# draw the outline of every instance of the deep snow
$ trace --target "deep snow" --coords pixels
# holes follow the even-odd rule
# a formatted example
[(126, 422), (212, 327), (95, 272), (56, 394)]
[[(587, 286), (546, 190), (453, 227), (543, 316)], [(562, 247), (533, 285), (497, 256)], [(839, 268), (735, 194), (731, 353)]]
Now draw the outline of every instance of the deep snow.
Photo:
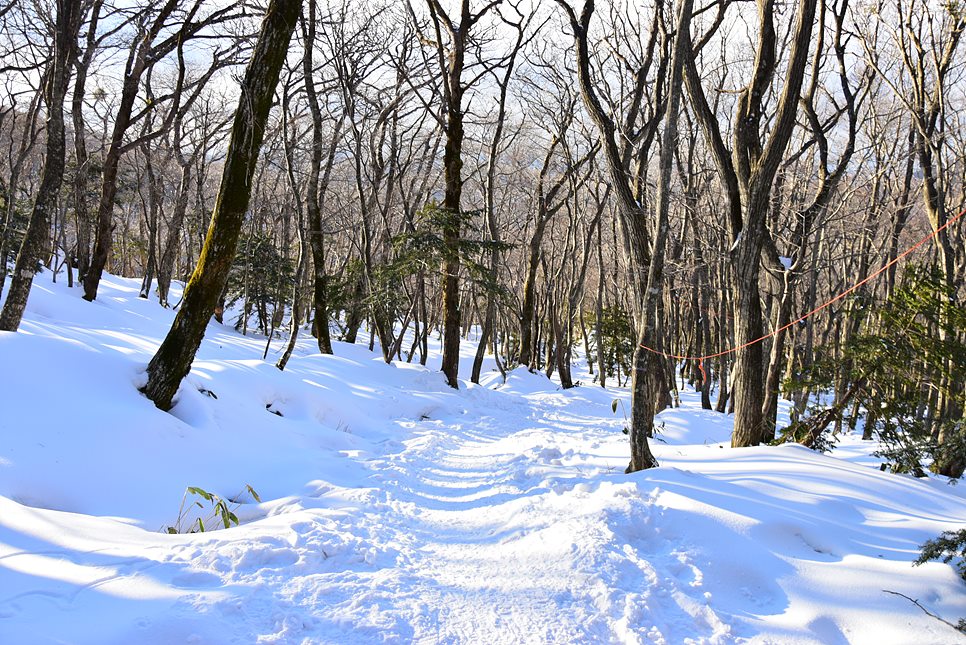
[[(628, 393), (586, 385), (564, 392), (544, 377), (516, 369), (505, 383), (489, 368), (482, 385), (450, 390), (434, 367), (384, 363), (364, 347), (336, 343), (336, 356), (318, 356), (307, 336), (283, 374), (273, 366), (283, 341), (275, 340), (267, 361), (261, 360), (265, 338), (244, 337), (214, 321), (171, 415), (157, 410), (135, 390), (174, 314), (137, 297), (139, 282), (107, 276), (95, 304), (45, 275), (37, 279), (20, 333), (0, 336), (0, 643), (600, 643), (954, 643), (964, 638), (890, 590), (907, 595), (952, 622), (966, 615), (966, 589), (949, 564), (911, 565), (920, 543), (944, 530), (966, 527), (966, 502), (959, 487), (878, 472), (870, 445), (850, 436), (829, 456), (795, 446), (729, 449), (730, 417), (700, 410), (695, 394), (682, 392), (682, 407), (659, 415), (666, 427), (652, 446), (663, 467), (634, 475), (622, 474), (628, 456), (621, 412), (612, 414), (611, 401)], [(239, 527), (190, 535), (167, 535), (160, 530), (175, 521), (186, 485), (238, 500)], [(468, 374), (475, 345), (466, 342), (461, 374)], [(260, 494), (261, 504), (242, 494), (248, 484)]]

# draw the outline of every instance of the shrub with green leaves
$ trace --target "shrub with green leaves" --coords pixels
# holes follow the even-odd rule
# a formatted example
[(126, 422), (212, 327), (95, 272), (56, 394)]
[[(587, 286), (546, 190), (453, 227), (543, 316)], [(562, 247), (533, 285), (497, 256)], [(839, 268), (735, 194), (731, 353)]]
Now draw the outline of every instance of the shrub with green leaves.
[[(226, 529), (239, 524), (239, 520), (234, 511), (241, 505), (237, 497), (233, 500), (226, 500), (215, 494), (198, 487), (190, 486), (185, 490), (179, 510), (178, 517), (174, 525), (166, 527), (166, 532), (170, 534), (195, 533), (221, 528)], [(250, 485), (246, 485), (245, 490), (255, 502), (261, 502), (260, 498), (256, 492)], [(189, 495), (193, 501), (189, 503)], [(200, 513), (194, 509), (201, 509)]]
[[(937, 270), (911, 266), (891, 298), (877, 306), (867, 301), (851, 310), (863, 317), (861, 330), (836, 353), (832, 347), (820, 352), (818, 358), (789, 388), (808, 388), (813, 391), (830, 392), (838, 385), (841, 394), (833, 405), (814, 405), (805, 417), (783, 430), (782, 440), (798, 441), (819, 449), (828, 448), (834, 439), (828, 431), (834, 421), (843, 421), (854, 427), (857, 421), (863, 420), (867, 431), (877, 436), (882, 446), (877, 454), (892, 471), (924, 476), (924, 461), (966, 460), (966, 440), (962, 415), (963, 399), (961, 366), (966, 364), (966, 347), (960, 330), (966, 328), (966, 310)], [(939, 399), (949, 402), (944, 411), (932, 408)]]
[(598, 323), (599, 327), (599, 336), (595, 333), (590, 340), (591, 351), (596, 352), (599, 342), (602, 346), (603, 350), (605, 377), (610, 378), (619, 374), (625, 377), (630, 373), (635, 347), (631, 317), (627, 311), (618, 305), (603, 307)]
[(275, 313), (276, 304), (284, 299), (291, 291), (295, 281), (295, 269), (294, 262), (283, 255), (277, 247), (272, 238), (259, 233), (244, 236), (239, 244), (239, 248), (229, 274), (226, 290), (226, 300), (229, 307), (243, 300), (243, 311), (235, 323), (236, 329), (240, 329), (247, 324), (247, 320), (254, 312), (256, 319), (258, 331), (267, 335), (272, 328), (272, 317)]

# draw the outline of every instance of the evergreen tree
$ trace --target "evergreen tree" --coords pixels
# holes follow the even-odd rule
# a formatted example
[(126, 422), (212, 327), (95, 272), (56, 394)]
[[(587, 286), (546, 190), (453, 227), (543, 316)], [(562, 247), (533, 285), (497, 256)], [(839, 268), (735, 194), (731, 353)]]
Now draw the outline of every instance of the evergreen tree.
[[(826, 350), (792, 387), (808, 386), (818, 391), (829, 390), (839, 381), (844, 381), (844, 393), (833, 406), (821, 406), (783, 431), (783, 438), (826, 449), (834, 438), (828, 435), (827, 428), (837, 419), (854, 428), (859, 420), (864, 421), (866, 436), (877, 435), (883, 446), (878, 453), (893, 472), (905, 472), (923, 476), (923, 460), (932, 460), (934, 470), (944, 472), (950, 463), (956, 466), (951, 476), (961, 476), (966, 459), (966, 444), (962, 414), (963, 392), (943, 392), (944, 384), (959, 382), (961, 378), (946, 372), (966, 364), (966, 343), (960, 334), (939, 335), (939, 326), (947, 323), (960, 330), (966, 328), (966, 307), (958, 303), (939, 270), (912, 266), (908, 269), (902, 283), (892, 296), (876, 308), (867, 303), (852, 309), (864, 314), (864, 331), (848, 340), (839, 353)], [(935, 405), (938, 394), (959, 399), (959, 414), (951, 417), (940, 414)]]
[(599, 344), (602, 348), (604, 378), (617, 377), (619, 383), (629, 375), (635, 348), (633, 337), (632, 321), (628, 312), (617, 304), (601, 308), (600, 317), (595, 326), (599, 331), (599, 336), (594, 337), (592, 349), (596, 350)]
[(269, 237), (257, 233), (244, 237), (229, 273), (226, 290), (226, 306), (230, 308), (242, 300), (243, 309), (235, 323), (235, 329), (247, 328), (250, 315), (255, 312), (259, 331), (267, 335), (273, 329), (272, 320), (276, 313), (275, 310), (284, 294), (291, 292), (295, 282), (295, 267), (293, 261), (283, 255)]

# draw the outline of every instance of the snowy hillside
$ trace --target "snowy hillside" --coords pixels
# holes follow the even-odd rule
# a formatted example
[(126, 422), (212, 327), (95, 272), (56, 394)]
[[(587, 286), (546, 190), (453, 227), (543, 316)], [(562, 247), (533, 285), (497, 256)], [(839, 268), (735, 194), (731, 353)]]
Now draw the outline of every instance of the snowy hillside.
[[(668, 643), (955, 643), (962, 636), (890, 590), (908, 596), (950, 622), (966, 616), (966, 589), (950, 564), (911, 565), (920, 544), (944, 530), (966, 528), (966, 500), (960, 487), (878, 472), (871, 447), (852, 437), (828, 457), (796, 446), (729, 449), (730, 418), (701, 410), (695, 395), (684, 392), (681, 408), (661, 413), (665, 428), (653, 446), (662, 468), (624, 476), (628, 453), (620, 409), (613, 415), (610, 401), (628, 394), (587, 385), (563, 392), (543, 377), (516, 370), (505, 384), (489, 369), (482, 385), (449, 389), (434, 365), (385, 364), (363, 345), (336, 344), (336, 356), (319, 356), (305, 337), (284, 374), (273, 367), (282, 343), (277, 339), (263, 361), (265, 338), (244, 337), (214, 321), (172, 414), (160, 412), (136, 391), (142, 372), (174, 314), (137, 297), (139, 282), (107, 277), (93, 305), (46, 274), (37, 279), (20, 333), (0, 333), (0, 643)], [(189, 535), (168, 535), (189, 485), (244, 503), (231, 505), (242, 526)], [(468, 375), (475, 347), (467, 341), (461, 374)]]

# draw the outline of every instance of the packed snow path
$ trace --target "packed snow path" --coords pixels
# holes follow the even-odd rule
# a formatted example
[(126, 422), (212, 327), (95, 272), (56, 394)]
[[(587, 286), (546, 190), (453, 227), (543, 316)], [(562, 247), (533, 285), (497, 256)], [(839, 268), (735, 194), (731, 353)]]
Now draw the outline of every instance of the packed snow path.
[[(47, 567), (59, 582), (0, 602), (0, 628), (36, 626), (41, 615), (57, 618), (39, 632), (51, 636), (3, 642), (267, 642), (626, 643), (844, 642), (951, 643), (958, 637), (950, 628), (908, 612), (904, 600), (870, 587), (867, 577), (954, 613), (964, 609), (958, 580), (946, 574), (926, 592), (909, 567), (910, 551), (903, 533), (925, 523), (941, 527), (944, 511), (966, 516), (963, 503), (953, 499), (937, 506), (932, 487), (795, 449), (748, 451), (712, 478), (668, 467), (637, 477), (620, 475), (620, 431), (608, 420), (567, 411), (591, 405), (584, 397), (551, 393), (511, 396), (477, 390), (490, 402), (488, 415), (445, 421), (429, 419), (402, 422), (412, 433), (385, 454), (363, 460), (371, 487), (342, 488), (319, 481), (315, 494), (265, 503), (272, 516), (233, 530), (194, 536), (124, 535), (138, 530), (108, 521), (13, 507), (13, 526), (24, 533), (2, 535), (1, 563), (22, 571)], [(38, 521), (56, 523), (75, 535), (60, 534), (47, 546), (23, 541)], [(658, 445), (666, 463), (676, 463), (674, 451)], [(899, 509), (877, 501), (901, 494)], [(699, 447), (710, 458), (725, 449), (712, 445)], [(894, 537), (883, 539), (874, 527), (887, 525)]]
[[(662, 468), (626, 476), (627, 442), (610, 400), (628, 393), (587, 386), (563, 392), (544, 377), (516, 369), (504, 385), (489, 371), (482, 385), (450, 391), (437, 371), (404, 364), (386, 366), (361, 346), (338, 345), (336, 357), (319, 357), (306, 338), (284, 374), (258, 358), (264, 343), (213, 324), (173, 414), (159, 413), (135, 391), (136, 380), (172, 315), (136, 298), (137, 283), (114, 279), (94, 306), (58, 285), (34, 293), (24, 333), (0, 335), (0, 356), (18, 361), (19, 371), (0, 370), (0, 391), (7, 414), (0, 418), (0, 643), (10, 643), (535, 643), (955, 643), (962, 636), (887, 589), (907, 595), (952, 622), (966, 614), (963, 583), (948, 564), (910, 567), (922, 540), (966, 525), (966, 504), (959, 486), (880, 473), (869, 445), (852, 436), (829, 457), (794, 446), (729, 450), (730, 417), (700, 410), (694, 393), (683, 392), (682, 407), (662, 413), (663, 428), (653, 445)], [(173, 520), (183, 487), (196, 484), (227, 496), (252, 483), (265, 501), (238, 506), (241, 527), (192, 535), (166, 535), (155, 530)], [(39, 387), (55, 364), (60, 373), (92, 375), (53, 391)]]
[[(403, 451), (372, 463), (387, 506), (381, 517), (389, 520), (392, 544), (401, 544), (390, 583), (375, 591), (374, 605), (392, 606), (382, 627), (393, 630), (402, 639), (423, 642), (600, 642), (640, 640), (633, 635), (649, 635), (654, 641), (680, 621), (689, 635), (697, 626), (711, 637), (729, 631), (702, 603), (686, 597), (685, 607), (678, 606), (675, 580), (663, 580), (654, 566), (614, 532), (614, 524), (636, 523), (642, 530), (649, 524), (647, 509), (634, 487), (606, 484), (598, 491), (578, 466), (562, 467), (574, 451), (561, 452), (554, 437), (563, 423), (574, 429), (593, 420), (563, 416), (553, 408), (550, 416), (538, 405), (530, 409), (545, 413), (535, 426), (513, 432), (493, 416), (474, 419), (463, 424), (424, 423)], [(673, 555), (671, 546), (651, 538), (649, 556), (665, 565)], [(649, 604), (666, 624), (642, 625)], [(420, 617), (401, 626), (391, 617), (402, 609), (403, 615)], [(675, 560), (675, 572), (692, 580), (692, 570)], [(569, 436), (576, 443), (593, 443), (589, 433)], [(515, 421), (527, 412), (523, 409), (501, 415)], [(623, 583), (640, 590), (628, 593), (614, 585)], [(548, 468), (568, 472), (561, 476), (548, 476)], [(547, 416), (557, 417), (548, 425)]]

